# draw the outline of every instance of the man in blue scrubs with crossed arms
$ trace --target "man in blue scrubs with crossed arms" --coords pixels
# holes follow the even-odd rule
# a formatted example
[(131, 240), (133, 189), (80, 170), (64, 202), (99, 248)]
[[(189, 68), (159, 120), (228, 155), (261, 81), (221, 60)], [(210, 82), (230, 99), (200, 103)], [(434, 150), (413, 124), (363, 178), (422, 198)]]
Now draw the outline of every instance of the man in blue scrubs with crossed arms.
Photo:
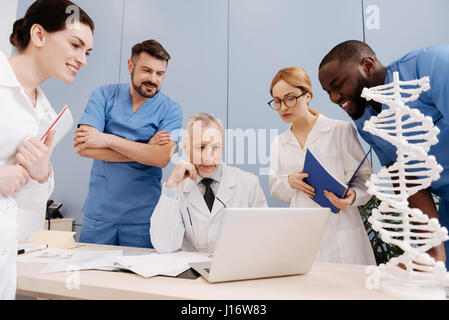
[(151, 215), (160, 197), (162, 170), (169, 162), (171, 155), (178, 142), (178, 138), (173, 138), (182, 126), (182, 111), (179, 105), (160, 91), (170, 56), (160, 43), (154, 40), (148, 40), (133, 46), (131, 57), (128, 61), (128, 70), (131, 77), (131, 83), (106, 85), (98, 88), (91, 95), (74, 137), (74, 146), (80, 156), (95, 159), (92, 168), (88, 195), (83, 208), (84, 218), (79, 241), (82, 242), (152, 248), (149, 232)]
[[(319, 68), (319, 80), (324, 90), (329, 94), (330, 100), (341, 107), (355, 122), (359, 133), (366, 142), (372, 146), (383, 166), (389, 166), (396, 161), (396, 148), (388, 142), (363, 130), (364, 122), (389, 107), (373, 101), (367, 101), (360, 96), (364, 87), (368, 88), (393, 82), (393, 72), (398, 72), (401, 81), (407, 81), (429, 76), (431, 89), (421, 94), (417, 100), (407, 103), (408, 107), (417, 109), (426, 116), (432, 117), (434, 123), (440, 130), (438, 137), (439, 142), (430, 148), (429, 154), (434, 156), (443, 169), (440, 179), (432, 183), (429, 189), (419, 191), (408, 199), (410, 208), (418, 208), (432, 218), (438, 218), (441, 225), (449, 229), (449, 45), (437, 45), (414, 51), (395, 61), (386, 67), (377, 59), (373, 50), (363, 42), (352, 40), (341, 43), (333, 48), (323, 59)], [(428, 253), (436, 260), (445, 262), (448, 270), (449, 240), (439, 246), (431, 249)], [(432, 192), (442, 198), (438, 211), (433, 200)]]

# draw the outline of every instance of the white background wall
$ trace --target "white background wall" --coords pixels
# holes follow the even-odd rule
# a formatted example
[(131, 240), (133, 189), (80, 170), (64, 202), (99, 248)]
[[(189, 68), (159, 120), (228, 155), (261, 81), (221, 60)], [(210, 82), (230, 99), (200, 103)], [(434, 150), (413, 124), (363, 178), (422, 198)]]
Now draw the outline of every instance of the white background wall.
[(0, 50), (8, 56), (11, 54), (12, 48), (9, 41), (9, 37), (11, 33), (13, 23), (16, 19), (17, 14), (18, 0), (0, 0)]

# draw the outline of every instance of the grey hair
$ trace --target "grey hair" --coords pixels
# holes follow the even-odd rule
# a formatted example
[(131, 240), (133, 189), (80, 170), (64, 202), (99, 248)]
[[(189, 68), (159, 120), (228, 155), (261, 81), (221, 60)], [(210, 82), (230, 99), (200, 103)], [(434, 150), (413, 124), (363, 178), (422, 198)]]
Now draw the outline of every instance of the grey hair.
[(223, 134), (224, 134), (224, 128), (223, 124), (221, 120), (210, 113), (197, 113), (186, 120), (184, 127), (185, 130), (189, 130), (194, 123), (198, 121), (199, 121), (202, 127), (210, 125), (212, 123), (216, 123), (220, 128)]

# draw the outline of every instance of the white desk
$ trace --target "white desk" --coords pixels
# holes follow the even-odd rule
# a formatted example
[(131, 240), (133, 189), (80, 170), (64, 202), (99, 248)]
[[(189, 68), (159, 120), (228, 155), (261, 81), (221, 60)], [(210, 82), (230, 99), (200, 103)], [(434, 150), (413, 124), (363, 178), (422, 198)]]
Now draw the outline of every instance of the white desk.
[[(157, 299), (242, 300), (282, 300), (323, 299), (394, 299), (380, 291), (372, 291), (365, 288), (365, 266), (323, 263), (315, 262), (309, 274), (274, 278), (210, 284), (201, 277), (195, 280), (163, 277), (155, 277), (147, 279), (135, 274), (122, 272), (92, 271), (79, 271), (75, 273), (62, 273), (44, 274), (38, 273), (46, 264), (26, 263), (17, 263), (18, 280), (17, 293), (21, 295), (49, 299)], [(102, 250), (124, 248), (111, 246), (85, 245), (84, 250)], [(79, 288), (70, 289), (70, 285), (79, 282)], [(147, 249), (125, 248), (127, 250), (151, 250)]]

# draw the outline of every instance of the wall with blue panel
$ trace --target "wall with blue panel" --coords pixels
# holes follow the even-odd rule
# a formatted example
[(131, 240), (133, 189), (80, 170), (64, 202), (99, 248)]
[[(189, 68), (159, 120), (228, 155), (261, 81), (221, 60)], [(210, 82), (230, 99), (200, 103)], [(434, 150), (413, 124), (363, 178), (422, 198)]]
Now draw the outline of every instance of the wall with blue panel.
[(12, 47), (9, 40), (12, 29), (13, 24), (16, 20), (18, 4), (18, 0), (0, 0), (0, 50), (7, 56), (11, 55)]
[[(449, 1), (445, 0), (432, 0), (428, 1), (412, 0), (397, 0), (393, 1), (383, 0), (363, 0), (364, 13), (365, 41), (375, 51), (378, 58), (385, 66), (398, 59), (407, 53), (414, 50), (435, 44), (449, 44), (449, 22), (447, 15), (449, 12)], [(373, 157), (372, 160), (374, 171), (378, 171), (381, 167), (377, 157)]]
[(449, 9), (449, 1), (445, 0), (432, 0), (428, 1), (412, 0), (397, 0), (393, 1), (383, 0), (364, 0), (365, 26), (366, 31), (365, 36), (366, 43), (372, 47), (380, 61), (385, 65), (387, 65), (410, 51), (428, 46), (434, 44), (449, 44), (449, 21), (448, 17)]
[[(284, 67), (297, 66), (304, 68), (311, 79), (314, 96), (311, 107), (331, 118), (350, 119), (337, 105), (331, 103), (318, 80), (318, 66), (325, 54), (335, 45), (347, 39), (363, 39), (362, 7), (360, 1), (308, 1), (286, 0), (281, 1), (261, 0), (248, 0), (244, 1), (230, 0), (230, 27), (229, 60), (230, 65), (229, 96), (229, 127), (247, 129), (254, 128), (257, 132), (257, 139), (251, 138), (245, 150), (245, 159), (258, 149), (257, 163), (253, 164), (237, 164), (244, 169), (260, 175), (260, 179), (269, 204), (273, 206), (284, 205), (272, 199), (269, 192), (267, 171), (268, 161), (264, 154), (269, 155), (270, 140), (275, 137), (267, 131), (264, 140), (263, 129), (277, 129), (280, 134), (289, 127), (280, 118), (277, 113), (268, 107), (267, 102), (271, 100), (269, 89), (272, 79), (278, 70)], [(237, 150), (228, 150), (228, 154), (232, 154), (228, 161), (236, 162)], [(265, 148), (266, 152), (259, 148)]]
[[(176, 0), (126, 0), (125, 4), (122, 47), (123, 57), (121, 63), (121, 82), (130, 82), (130, 77), (127, 71), (127, 60), (131, 54), (131, 49), (133, 45), (148, 39), (157, 39), (169, 53), (171, 57), (163, 84), (162, 91), (180, 104), (183, 110), (184, 121), (190, 116), (201, 111), (211, 112), (221, 119), (226, 123), (227, 99), (227, 0), (196, 0), (192, 1)], [(171, 163), (164, 171), (163, 181), (167, 179), (167, 175), (173, 168), (175, 164)]]
[[(150, 38), (159, 40), (172, 56), (162, 90), (182, 105), (185, 119), (196, 112), (204, 111), (211, 112), (221, 118), (231, 134), (237, 134), (236, 129), (247, 135), (241, 146), (233, 135), (227, 142), (231, 146), (224, 155), (227, 162), (259, 175), (270, 206), (285, 206), (270, 197), (266, 172), (271, 139), (289, 127), (265, 104), (270, 100), (269, 87), (272, 77), (280, 68), (294, 65), (303, 67), (311, 78), (314, 91), (313, 108), (330, 117), (351, 121), (338, 106), (332, 104), (319, 84), (317, 67), (322, 58), (334, 45), (349, 39), (364, 40), (374, 48), (380, 60), (387, 64), (410, 50), (436, 43), (449, 43), (449, 24), (445, 14), (449, 11), (449, 2), (445, 0), (420, 1), (416, 0), (349, 0), (339, 1), (325, 0), (317, 1), (295, 0), (139, 0), (75, 0), (96, 22), (94, 50), (85, 68), (80, 72), (73, 85), (66, 85), (56, 80), (46, 81), (43, 88), (57, 112), (66, 104), (70, 106), (76, 122), (80, 118), (90, 93), (99, 85), (118, 82), (130, 82), (126, 64), (134, 44)], [(90, 171), (92, 161), (78, 157), (71, 146), (74, 129), (55, 149), (52, 162), (55, 170), (56, 186), (52, 199), (63, 202), (63, 216), (76, 218), (77, 232), (83, 218), (81, 209), (87, 194)], [(31, 0), (19, 0), (18, 16), (22, 17)], [(173, 167), (172, 163), (164, 171), (164, 180)], [(374, 169), (379, 170), (378, 162), (374, 156)]]

